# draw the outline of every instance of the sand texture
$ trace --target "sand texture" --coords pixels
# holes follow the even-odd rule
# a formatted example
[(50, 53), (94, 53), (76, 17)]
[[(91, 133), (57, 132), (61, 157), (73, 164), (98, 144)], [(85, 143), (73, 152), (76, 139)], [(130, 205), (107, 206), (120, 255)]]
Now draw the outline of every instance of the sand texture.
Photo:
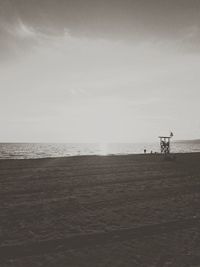
[(200, 153), (192, 154), (177, 154), (175, 160), (164, 160), (161, 155), (91, 156), (27, 160), (0, 160), (0, 266), (33, 267), (43, 266), (68, 267), (93, 267), (160, 266), (168, 266), (187, 267), (200, 266)]

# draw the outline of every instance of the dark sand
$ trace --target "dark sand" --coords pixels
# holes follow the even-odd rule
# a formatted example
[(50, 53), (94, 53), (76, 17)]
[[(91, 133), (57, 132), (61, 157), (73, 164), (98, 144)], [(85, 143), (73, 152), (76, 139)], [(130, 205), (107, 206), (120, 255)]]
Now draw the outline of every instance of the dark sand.
[(111, 156), (103, 157), (97, 156), (28, 160), (0, 160), (0, 266), (35, 267), (41, 266), (90, 267), (105, 266), (109, 267), (144, 266), (175, 266), (179, 267), (190, 266), (200, 266), (200, 153), (194, 154), (177, 154), (174, 161), (163, 160), (162, 155), (143, 155)]

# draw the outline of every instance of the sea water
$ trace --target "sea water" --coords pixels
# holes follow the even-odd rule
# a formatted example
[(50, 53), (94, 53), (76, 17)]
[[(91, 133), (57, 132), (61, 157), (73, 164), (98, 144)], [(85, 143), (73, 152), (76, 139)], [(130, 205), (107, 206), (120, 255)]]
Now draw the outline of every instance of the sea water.
[[(160, 152), (159, 141), (154, 143), (0, 143), (0, 159), (20, 159), (37, 158), (60, 157), (72, 156), (85, 155), (107, 155), (134, 154), (140, 154), (144, 152), (144, 149), (146, 149), (147, 153), (156, 153)], [(175, 141), (171, 143), (171, 152), (178, 153), (196, 152), (200, 152), (200, 140), (195, 140), (191, 141)]]

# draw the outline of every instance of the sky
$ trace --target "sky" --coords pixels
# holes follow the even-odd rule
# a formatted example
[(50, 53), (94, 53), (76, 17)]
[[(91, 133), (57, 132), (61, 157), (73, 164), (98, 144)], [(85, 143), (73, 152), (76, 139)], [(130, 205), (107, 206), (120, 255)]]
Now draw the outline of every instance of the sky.
[(157, 141), (159, 135), (168, 135), (172, 130), (176, 139), (191, 139), (200, 138), (200, 110), (199, 106), (200, 92), (200, 0), (194, 0), (114, 0), (0, 0), (0, 142), (152, 142)]

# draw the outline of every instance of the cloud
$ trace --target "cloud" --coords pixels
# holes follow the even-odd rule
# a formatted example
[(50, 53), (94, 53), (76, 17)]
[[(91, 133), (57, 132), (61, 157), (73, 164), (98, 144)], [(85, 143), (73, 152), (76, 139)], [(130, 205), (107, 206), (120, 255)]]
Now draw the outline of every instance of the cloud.
[(17, 24), (15, 26), (11, 32), (11, 34), (15, 35), (18, 37), (16, 38), (25, 39), (35, 39), (37, 37), (37, 33), (35, 29), (34, 28), (24, 24), (20, 19)]
[(150, 42), (163, 42), (172, 41), (176, 46), (183, 47), (187, 47), (191, 50), (199, 49), (200, 29), (199, 13), (200, 11), (200, 2), (195, 0), (173, 0), (168, 1), (152, 0), (115, 0), (103, 1), (91, 0), (28, 0), (0, 0), (0, 31), (1, 45), (0, 43), (1, 54), (9, 54), (14, 51), (30, 47), (30, 48), (43, 38), (61, 37), (66, 35), (66, 30), (71, 36), (93, 38), (102, 38), (112, 40), (121, 40), (132, 43), (149, 41)]
[(14, 24), (10, 24), (2, 23), (0, 27), (0, 39), (1, 37), (0, 49), (1, 53), (0, 54), (1, 58), (6, 59), (15, 56), (20, 53), (25, 52), (26, 49), (29, 49), (34, 46), (37, 42), (37, 38), (36, 33), (34, 29), (25, 25), (25, 24), (20, 21), (18, 21)]

